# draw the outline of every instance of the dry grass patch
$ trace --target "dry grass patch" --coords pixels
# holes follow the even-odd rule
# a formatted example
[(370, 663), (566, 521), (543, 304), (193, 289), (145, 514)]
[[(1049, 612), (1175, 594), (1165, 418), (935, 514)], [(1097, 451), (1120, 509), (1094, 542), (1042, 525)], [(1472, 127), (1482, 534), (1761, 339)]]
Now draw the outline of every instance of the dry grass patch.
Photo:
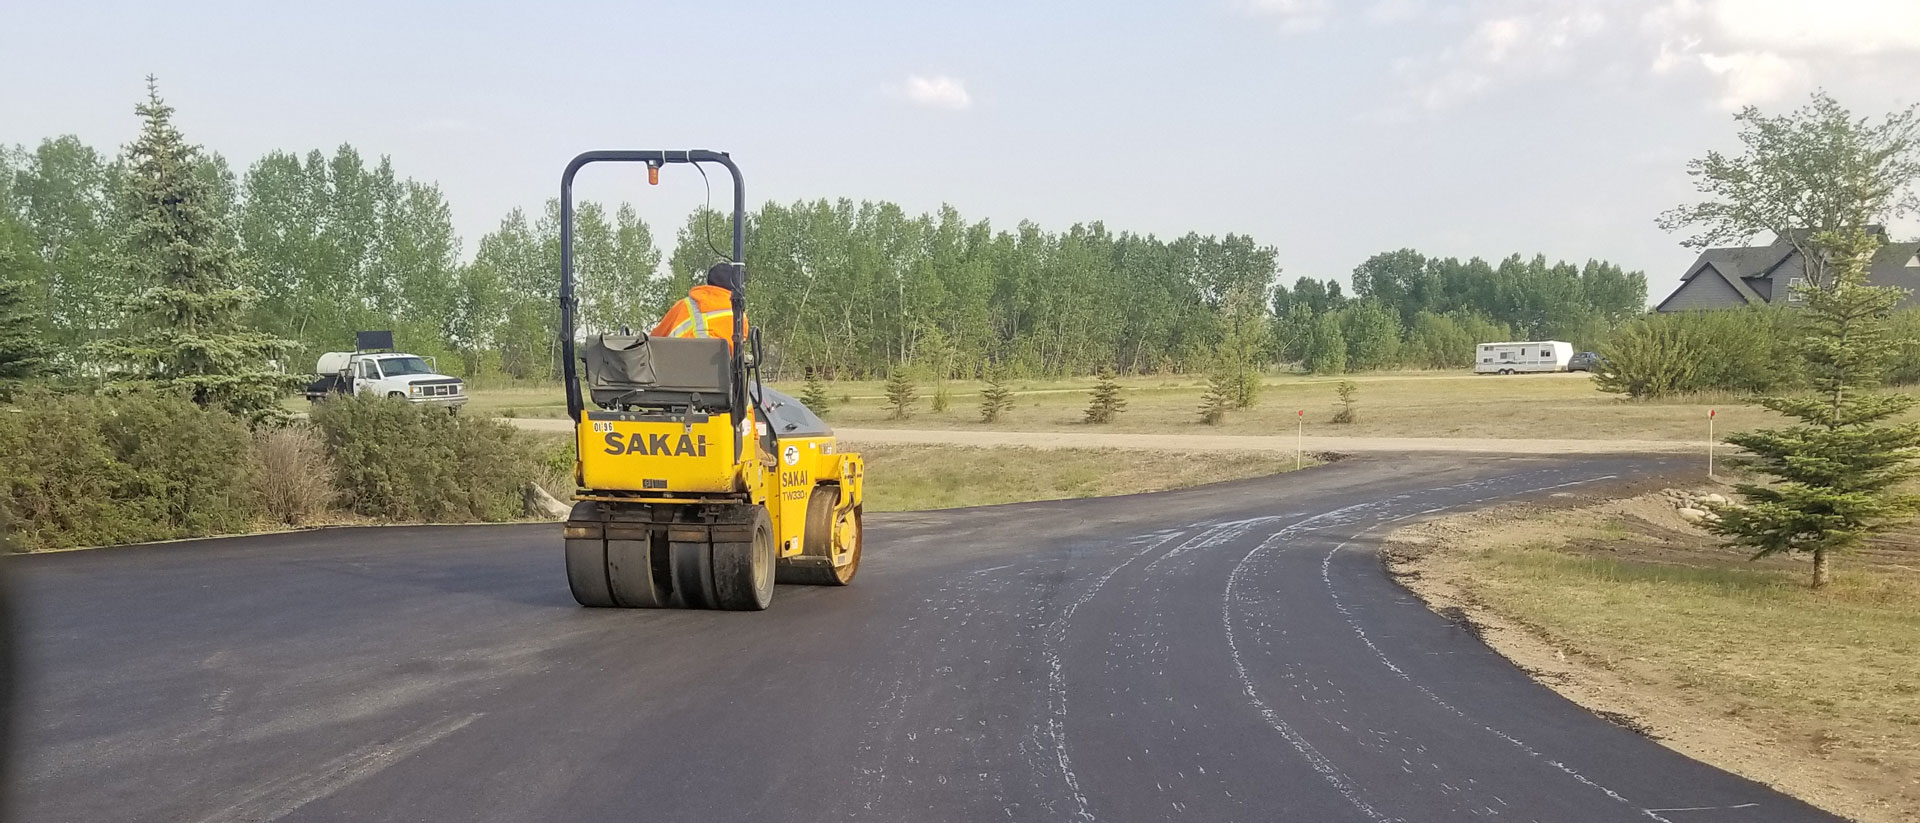
[(1568, 508), (1511, 507), (1439, 520), (1402, 530), (1389, 539), (1390, 563), (1435, 608), (1457, 608), (1486, 629), (1489, 643), (1576, 701), (1607, 714), (1624, 714), (1675, 749), (1780, 788), (1852, 818), (1870, 821), (1920, 820), (1920, 574), (1913, 533), (1890, 536), (1867, 551), (1841, 557), (1835, 584), (1818, 593), (1808, 588), (1808, 564), (1782, 558), (1753, 563), (1680, 520), (1658, 494)]
[[(826, 419), (837, 427), (1037, 431), (1111, 431), (1129, 433), (1203, 432), (1209, 434), (1269, 435), (1294, 433), (1297, 410), (1305, 410), (1305, 434), (1325, 436), (1705, 440), (1707, 408), (1718, 409), (1718, 434), (1778, 424), (1777, 415), (1725, 395), (1682, 398), (1659, 402), (1632, 402), (1598, 391), (1587, 374), (1477, 376), (1460, 372), (1386, 372), (1332, 377), (1288, 374), (1267, 376), (1255, 408), (1232, 411), (1219, 426), (1204, 426), (1196, 413), (1207, 381), (1200, 375), (1138, 376), (1119, 379), (1128, 408), (1108, 425), (1093, 427), (1083, 423), (1094, 380), (1010, 380), (1014, 404), (995, 425), (979, 423), (979, 381), (949, 381), (950, 407), (944, 412), (931, 411), (932, 383), (923, 383), (911, 417), (893, 420), (879, 383), (869, 381), (828, 383), (831, 407)], [(497, 417), (564, 417), (564, 396), (557, 387), (476, 388), (463, 414)], [(1331, 423), (1337, 403), (1336, 386), (1345, 379), (1357, 384), (1356, 423)], [(774, 384), (797, 397), (799, 384)]]
[(1274, 474), (1294, 468), (1293, 456), (1254, 452), (1232, 452), (1199, 454), (1107, 449), (1049, 449), (880, 444), (847, 444), (864, 456), (868, 467), (866, 490), (868, 511), (910, 511), (1150, 492)]

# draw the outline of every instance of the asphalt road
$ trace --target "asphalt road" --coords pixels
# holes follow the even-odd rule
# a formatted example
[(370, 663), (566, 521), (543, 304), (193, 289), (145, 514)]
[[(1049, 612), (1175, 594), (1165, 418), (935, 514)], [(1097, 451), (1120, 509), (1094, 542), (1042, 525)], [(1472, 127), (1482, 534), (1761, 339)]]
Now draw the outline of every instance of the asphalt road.
[(1356, 459), (1295, 474), (1164, 494), (870, 518), (867, 563), (850, 589), (781, 587), (768, 613), (584, 610), (569, 599), (555, 526), (343, 530), (16, 558), (27, 633), (22, 765), (10, 799), (20, 821), (1151, 821), (1473, 821), (1739, 823), (1836, 820), (1764, 787), (1692, 761), (1563, 701), (1385, 578), (1373, 549), (1396, 519), (1677, 469), (1674, 457), (1511, 458), (1431, 456)]

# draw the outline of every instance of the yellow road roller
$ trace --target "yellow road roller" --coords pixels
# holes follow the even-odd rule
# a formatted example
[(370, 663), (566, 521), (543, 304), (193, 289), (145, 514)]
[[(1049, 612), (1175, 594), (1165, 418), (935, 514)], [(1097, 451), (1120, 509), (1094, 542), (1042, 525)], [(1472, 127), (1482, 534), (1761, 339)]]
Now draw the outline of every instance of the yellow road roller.
[(864, 463), (857, 454), (842, 451), (831, 429), (797, 400), (762, 385), (759, 328), (747, 335), (736, 321), (732, 339), (659, 337), (597, 330), (576, 346), (572, 187), (577, 171), (597, 162), (645, 162), (653, 182), (666, 164), (713, 164), (728, 170), (733, 181), (732, 254), (735, 317), (747, 317), (747, 273), (743, 263), (745, 204), (741, 172), (726, 153), (708, 150), (583, 152), (567, 166), (561, 182), (561, 278), (559, 294), (567, 408), (576, 430), (576, 501), (563, 528), (566, 571), (572, 594), (583, 607), (761, 609), (770, 606), (775, 582), (846, 586), (860, 568)]

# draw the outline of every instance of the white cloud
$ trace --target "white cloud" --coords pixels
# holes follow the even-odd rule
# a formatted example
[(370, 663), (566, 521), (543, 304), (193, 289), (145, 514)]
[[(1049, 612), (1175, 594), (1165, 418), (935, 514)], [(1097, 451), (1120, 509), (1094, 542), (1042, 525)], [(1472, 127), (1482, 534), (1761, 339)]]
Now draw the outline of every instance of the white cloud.
[(1417, 20), (1426, 15), (1428, 11), (1426, 0), (1378, 0), (1367, 8), (1365, 13), (1368, 20), (1374, 24), (1389, 25)]
[(1705, 53), (1699, 55), (1699, 63), (1721, 82), (1721, 92), (1717, 102), (1723, 108), (1736, 109), (1749, 103), (1766, 102), (1780, 99), (1810, 87), (1807, 68), (1803, 62), (1769, 52), (1738, 52), (1724, 55)]
[(912, 75), (907, 78), (903, 90), (905, 98), (914, 105), (929, 108), (964, 110), (971, 106), (971, 97), (962, 81), (945, 75)]
[(1281, 30), (1290, 33), (1316, 30), (1324, 26), (1332, 11), (1330, 0), (1239, 0), (1239, 5), (1243, 12), (1256, 17), (1276, 20)]
[(1864, 56), (1905, 51), (1920, 51), (1920, 4), (1909, 0), (1830, 0), (1817, 4), (1787, 0), (1718, 0), (1712, 4), (1710, 18), (1713, 29), (1731, 43), (1746, 47), (1811, 56)]
[(1434, 110), (1452, 106), (1526, 79), (1564, 73), (1580, 63), (1581, 53), (1616, 24), (1602, 9), (1613, 9), (1613, 3), (1556, 1), (1549, 3), (1504, 1), (1472, 3), (1468, 9), (1466, 36), (1434, 53), (1403, 59), (1395, 68), (1404, 81), (1408, 100), (1421, 109)]
[(1920, 4), (1909, 0), (1829, 0), (1817, 5), (1787, 0), (1661, 0), (1645, 13), (1642, 31), (1658, 43), (1650, 67), (1657, 75), (1696, 68), (1715, 79), (1719, 86), (1717, 104), (1728, 109), (1777, 101), (1810, 90), (1820, 77), (1842, 77), (1879, 72), (1892, 63), (1920, 69)]
[(1453, 20), (1458, 34), (1430, 50), (1396, 61), (1409, 105), (1428, 110), (1444, 108), (1540, 79), (1623, 78), (1703, 79), (1712, 90), (1713, 102), (1724, 108), (1771, 103), (1803, 94), (1819, 83), (1920, 72), (1920, 0), (1824, 0), (1818, 4), (1797, 0), (1460, 0), (1435, 11), (1417, 0), (1379, 0), (1363, 12), (1375, 23), (1390, 24), (1417, 19), (1425, 29)]

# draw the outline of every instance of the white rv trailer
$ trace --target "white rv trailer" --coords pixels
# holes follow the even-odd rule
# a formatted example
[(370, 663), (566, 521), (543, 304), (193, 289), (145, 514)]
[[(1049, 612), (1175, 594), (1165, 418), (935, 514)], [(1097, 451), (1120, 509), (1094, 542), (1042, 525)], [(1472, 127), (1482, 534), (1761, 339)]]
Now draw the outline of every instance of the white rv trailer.
[(1565, 372), (1573, 350), (1569, 343), (1560, 341), (1488, 342), (1477, 346), (1475, 373), (1486, 374), (1509, 374), (1531, 372)]

